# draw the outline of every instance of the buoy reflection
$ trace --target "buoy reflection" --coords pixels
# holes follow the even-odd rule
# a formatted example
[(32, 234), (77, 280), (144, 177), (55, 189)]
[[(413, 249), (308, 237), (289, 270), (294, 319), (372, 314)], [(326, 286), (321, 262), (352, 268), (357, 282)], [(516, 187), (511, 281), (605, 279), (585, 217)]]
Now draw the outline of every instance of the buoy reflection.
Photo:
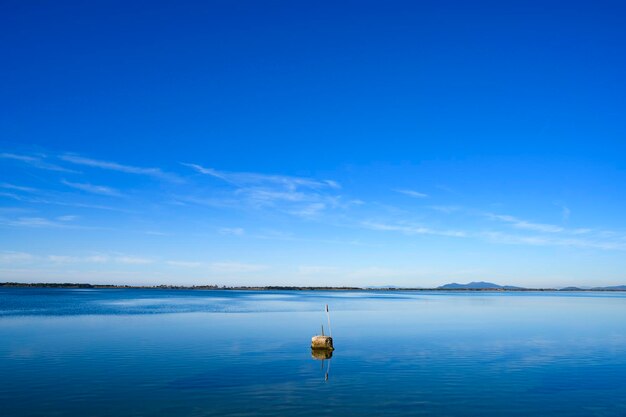
[(320, 360), (324, 360), (332, 358), (333, 354), (333, 351), (325, 349), (312, 349), (311, 352), (311, 356), (315, 359)]
[[(324, 381), (328, 381), (329, 377), (330, 365), (330, 360), (333, 355), (333, 351), (325, 349), (312, 349), (311, 354), (312, 358), (317, 360), (321, 360), (321, 369), (324, 374)], [(324, 371), (324, 367), (326, 360), (327, 362), (325, 373)]]

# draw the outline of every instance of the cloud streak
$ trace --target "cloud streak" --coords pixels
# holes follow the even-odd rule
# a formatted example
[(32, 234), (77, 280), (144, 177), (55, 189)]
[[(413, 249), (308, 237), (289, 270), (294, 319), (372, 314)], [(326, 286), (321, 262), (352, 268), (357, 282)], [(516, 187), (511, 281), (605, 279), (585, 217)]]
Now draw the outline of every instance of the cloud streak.
[(132, 256), (119, 256), (114, 258), (115, 262), (120, 264), (131, 265), (144, 265), (154, 263), (154, 260), (147, 258)]
[(106, 263), (110, 261), (110, 257), (103, 255), (95, 255), (82, 257), (62, 255), (48, 255), (44, 258), (51, 262), (58, 264), (64, 264), (87, 263), (92, 263), (101, 264)]
[(39, 191), (40, 190), (34, 188), (12, 184), (6, 183), (2, 183), (1, 185), (0, 183), (0, 188), (28, 193), (38, 193)]
[(62, 180), (61, 182), (65, 185), (69, 187), (90, 193), (95, 194), (118, 197), (121, 195), (120, 192), (110, 187), (85, 183), (79, 183)]
[[(520, 230), (519, 234), (507, 232), (486, 230), (471, 231), (463, 230), (445, 230), (435, 229), (421, 225), (416, 225), (403, 223), (365, 222), (361, 223), (362, 227), (372, 230), (397, 232), (407, 235), (428, 235), (459, 238), (468, 238), (481, 240), (495, 244), (542, 246), (571, 247), (586, 249), (613, 250), (626, 251), (626, 235), (610, 231), (595, 231), (591, 229), (574, 229), (570, 230), (552, 225), (528, 222), (511, 216), (501, 215), (490, 215), (490, 218), (507, 223)], [(527, 234), (521, 234), (524, 230)]]
[(363, 222), (362, 226), (370, 230), (385, 231), (393, 231), (402, 233), (408, 235), (427, 235), (451, 237), (461, 238), (468, 237), (468, 233), (456, 230), (440, 230), (418, 225), (392, 224), (373, 222)]
[(203, 266), (203, 263), (199, 262), (187, 261), (177, 261), (171, 260), (173, 261), (167, 261), (166, 264), (170, 266), (188, 268), (197, 268)]
[(254, 264), (235, 262), (214, 262), (209, 265), (209, 269), (213, 272), (229, 274), (238, 273), (245, 273), (258, 272), (266, 270), (269, 268), (267, 265), (258, 264)]
[(17, 161), (27, 164), (35, 168), (46, 170), (62, 172), (69, 173), (78, 173), (78, 171), (73, 170), (54, 164), (50, 163), (45, 160), (47, 156), (37, 156), (25, 155), (10, 153), (0, 153), (0, 158), (5, 159)]
[(41, 228), (62, 228), (69, 227), (67, 220), (61, 219), (52, 219), (40, 217), (20, 217), (18, 218), (1, 221), (2, 224), (13, 227)]
[(59, 159), (78, 165), (108, 170), (125, 173), (148, 176), (154, 178), (176, 182), (180, 182), (182, 180), (177, 175), (165, 172), (158, 168), (139, 167), (135, 166), (121, 164), (116, 162), (106, 161), (88, 158), (72, 154), (59, 155)]
[(6, 263), (11, 264), (16, 263), (20, 263), (32, 261), (36, 257), (29, 253), (22, 252), (8, 251), (4, 251), (0, 253), (0, 263)]
[(154, 258), (122, 254), (116, 254), (98, 253), (82, 256), (59, 254), (38, 255), (30, 253), (15, 251), (0, 251), (0, 264), (6, 266), (41, 265), (41, 266), (60, 267), (71, 265), (123, 265), (129, 267), (140, 267), (154, 264), (178, 268), (202, 270), (208, 273), (229, 275), (246, 274), (252, 274), (269, 270), (269, 265), (232, 261), (212, 262), (210, 263), (186, 260), (161, 260)]
[(327, 188), (338, 189), (342, 187), (336, 181), (330, 180), (317, 180), (308, 178), (280, 175), (276, 175), (246, 172), (235, 172), (221, 171), (211, 168), (203, 167), (197, 164), (189, 163), (181, 163), (186, 166), (200, 173), (220, 179), (239, 187), (243, 187), (253, 185), (266, 185), (271, 184), (283, 187), (289, 190), (295, 190), (302, 187), (313, 189), (322, 189)]
[(536, 246), (553, 246), (572, 247), (607, 250), (626, 250), (626, 241), (622, 240), (609, 240), (594, 238), (582, 238), (538, 235), (516, 235), (507, 233), (495, 232), (482, 232), (481, 236), (494, 243), (513, 244), (518, 244)]
[(507, 223), (518, 229), (522, 229), (540, 232), (551, 233), (559, 233), (565, 230), (563, 227), (549, 224), (535, 223), (520, 219), (514, 216), (488, 213), (487, 216), (491, 219), (496, 220)]
[(127, 265), (144, 265), (154, 263), (154, 259), (148, 258), (116, 254), (118, 255), (101, 254), (101, 253), (83, 256), (53, 254), (43, 255), (37, 255), (29, 253), (5, 251), (0, 253), (0, 262), (5, 263), (23, 263), (25, 262), (48, 263), (60, 265), (71, 264), (109, 264), (113, 263)]
[(218, 231), (221, 235), (242, 236), (245, 234), (245, 230), (242, 228), (238, 227), (234, 228), (224, 227), (218, 230)]
[(428, 195), (428, 194), (412, 190), (404, 189), (397, 189), (393, 191), (395, 191), (402, 194), (409, 196), (409, 197), (421, 199), (430, 197)]
[(298, 217), (308, 219), (319, 218), (324, 213), (331, 209), (348, 207), (352, 202), (343, 202), (340, 195), (335, 194), (342, 187), (334, 180), (320, 180), (309, 178), (246, 172), (235, 172), (221, 171), (211, 168), (206, 168), (196, 164), (182, 163), (186, 166), (201, 174), (221, 180), (232, 187), (232, 192), (224, 198), (185, 197), (183, 201), (196, 202), (204, 205), (240, 207), (249, 207), (257, 209), (271, 208)]

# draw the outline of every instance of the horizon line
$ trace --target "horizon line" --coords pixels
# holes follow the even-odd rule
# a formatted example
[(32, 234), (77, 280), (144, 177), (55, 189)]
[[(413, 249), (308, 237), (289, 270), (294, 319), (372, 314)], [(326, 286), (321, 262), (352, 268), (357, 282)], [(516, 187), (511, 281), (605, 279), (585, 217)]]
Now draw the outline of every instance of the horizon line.
[(0, 288), (47, 288), (110, 289), (183, 289), (218, 290), (300, 290), (306, 291), (321, 290), (366, 291), (480, 291), (503, 292), (554, 291), (579, 292), (601, 291), (612, 292), (626, 291), (626, 285), (621, 285), (585, 288), (576, 286), (554, 287), (544, 287), (532, 288), (493, 284), (496, 287), (468, 287), (471, 283), (463, 284), (459, 287), (446, 287), (452, 284), (447, 284), (437, 287), (415, 287), (385, 286), (309, 286), (287, 285), (242, 285), (230, 286), (213, 284), (193, 285), (182, 285), (164, 284), (146, 285), (112, 284), (70, 283), (71, 282), (61, 283), (48, 282), (36, 283), (0, 282)]

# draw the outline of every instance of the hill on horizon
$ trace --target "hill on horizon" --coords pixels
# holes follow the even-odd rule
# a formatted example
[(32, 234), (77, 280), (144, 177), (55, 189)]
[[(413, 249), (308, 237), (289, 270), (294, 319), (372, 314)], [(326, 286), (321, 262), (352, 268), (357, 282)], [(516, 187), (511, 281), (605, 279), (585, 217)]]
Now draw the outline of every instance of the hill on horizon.
[(489, 282), (479, 281), (477, 282), (471, 282), (466, 284), (452, 283), (447, 284), (437, 287), (439, 289), (523, 289), (520, 287), (506, 285), (504, 286)]
[(619, 291), (626, 291), (626, 285), (617, 285), (617, 286), (597, 287), (592, 288), (592, 290), (597, 290), (612, 291), (610, 290)]

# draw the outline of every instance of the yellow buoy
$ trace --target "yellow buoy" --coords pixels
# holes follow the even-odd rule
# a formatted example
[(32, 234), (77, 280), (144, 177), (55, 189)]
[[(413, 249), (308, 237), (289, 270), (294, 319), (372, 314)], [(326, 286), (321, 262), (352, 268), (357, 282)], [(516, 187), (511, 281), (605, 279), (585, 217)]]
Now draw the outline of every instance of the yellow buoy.
[(323, 335), (317, 335), (312, 337), (311, 344), (311, 348), (317, 350), (334, 350), (332, 337)]

